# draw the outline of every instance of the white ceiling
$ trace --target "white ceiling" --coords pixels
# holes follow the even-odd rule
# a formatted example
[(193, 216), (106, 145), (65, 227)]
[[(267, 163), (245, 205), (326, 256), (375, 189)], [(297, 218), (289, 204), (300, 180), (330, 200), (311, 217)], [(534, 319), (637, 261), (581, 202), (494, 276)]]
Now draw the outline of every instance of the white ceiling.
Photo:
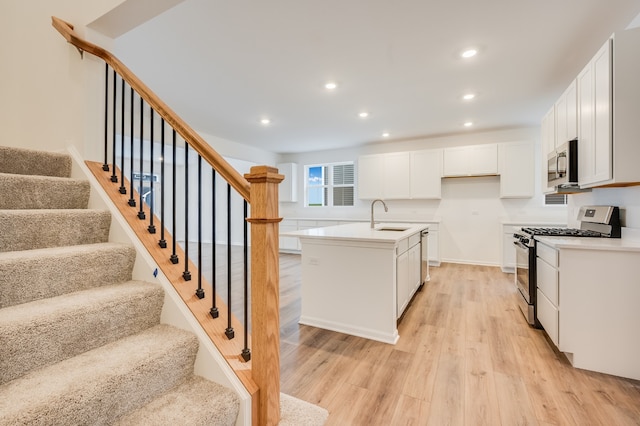
[[(213, 0), (187, 0), (116, 38), (115, 53), (197, 131), (278, 153), (303, 152), (346, 147), (380, 141), (382, 132), (389, 131), (391, 140), (536, 125), (549, 107), (611, 33), (626, 28), (640, 12), (640, 0), (327, 0), (321, 1), (295, 0), (247, 1)], [(477, 57), (462, 61), (458, 52), (471, 45), (479, 50)], [(340, 84), (335, 92), (327, 92), (322, 85), (330, 79)], [(478, 94), (473, 102), (461, 102), (461, 96), (469, 90)], [(363, 109), (372, 114), (365, 121), (356, 115)], [(259, 122), (262, 117), (270, 117), (272, 124), (264, 127)], [(475, 122), (471, 130), (461, 126), (466, 120)]]

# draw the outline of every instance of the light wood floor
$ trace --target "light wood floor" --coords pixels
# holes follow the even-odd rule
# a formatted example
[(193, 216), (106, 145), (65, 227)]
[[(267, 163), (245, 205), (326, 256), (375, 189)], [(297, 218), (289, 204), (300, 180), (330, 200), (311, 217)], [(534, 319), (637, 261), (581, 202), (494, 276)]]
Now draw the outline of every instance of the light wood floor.
[(513, 275), (501, 273), (500, 268), (450, 264), (431, 269), (431, 279), (416, 296), (399, 326), (400, 341), (395, 346), (297, 324), (300, 313), (300, 256), (281, 254), (281, 338), (282, 392), (319, 405), (330, 411), (328, 425), (640, 425), (640, 382), (572, 368), (562, 355), (554, 351), (542, 332), (529, 327), (514, 302)]

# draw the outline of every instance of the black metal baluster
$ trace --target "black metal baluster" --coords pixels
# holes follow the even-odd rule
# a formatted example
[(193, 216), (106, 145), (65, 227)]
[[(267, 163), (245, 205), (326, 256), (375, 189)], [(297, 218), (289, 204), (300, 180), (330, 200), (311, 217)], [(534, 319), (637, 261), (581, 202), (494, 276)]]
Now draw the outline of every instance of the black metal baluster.
[(212, 307), (210, 310), (210, 315), (214, 318), (219, 318), (219, 311), (217, 307), (216, 294), (216, 205), (215, 176), (216, 174), (215, 169), (212, 168), (212, 272)]
[(235, 334), (231, 323), (232, 309), (231, 305), (232, 301), (231, 288), (232, 279), (231, 274), (231, 257), (232, 259), (231, 250), (231, 188), (230, 184), (227, 184), (227, 304), (228, 316), (227, 327), (224, 334), (230, 339), (233, 339)]
[(144, 220), (146, 217), (144, 211), (143, 193), (144, 173), (144, 140), (143, 136), (144, 122), (144, 101), (142, 97), (140, 97), (140, 130), (139, 153), (140, 157), (139, 166), (139, 210), (137, 215), (140, 220)]
[(202, 180), (202, 157), (198, 154), (198, 287), (196, 291), (196, 296), (200, 299), (204, 298), (205, 294), (202, 288)]
[(150, 223), (147, 229), (150, 234), (156, 234), (156, 228), (154, 225), (154, 206), (155, 202), (154, 181), (154, 164), (155, 160), (154, 155), (154, 111), (152, 107), (150, 107), (150, 182), (149, 209), (149, 213)]
[(116, 119), (117, 81), (117, 75), (115, 69), (113, 71), (113, 91), (112, 114), (112, 169), (111, 182), (116, 183), (118, 182), (118, 178), (116, 172)]
[(102, 167), (103, 171), (109, 171), (109, 166), (107, 162), (108, 156), (108, 99), (109, 89), (108, 91), (109, 83), (109, 65), (105, 62), (105, 104), (104, 127), (104, 161)]
[(125, 80), (121, 78), (121, 135), (120, 142), (121, 140), (120, 149), (121, 153), (120, 162), (120, 170), (121, 174), (120, 178), (121, 184), (118, 191), (122, 194), (126, 194), (126, 188), (124, 185), (125, 181), (124, 162), (124, 140), (125, 118)]
[(158, 243), (161, 248), (167, 248), (167, 243), (165, 237), (165, 182), (165, 136), (166, 130), (164, 117), (161, 120), (161, 126), (162, 130), (161, 135), (161, 156), (160, 160), (161, 164), (161, 180), (160, 178), (161, 189), (160, 219), (161, 236)]
[(177, 238), (176, 213), (176, 164), (177, 160), (176, 149), (176, 131), (177, 130), (173, 129), (172, 136), (173, 147), (172, 160), (172, 253), (170, 257), (171, 264), (177, 264), (179, 261), (176, 250)]
[(248, 362), (251, 358), (251, 352), (248, 346), (248, 333), (249, 329), (248, 314), (248, 303), (249, 299), (248, 290), (248, 224), (247, 220), (248, 214), (248, 204), (246, 200), (244, 200), (244, 225), (243, 223), (244, 231), (244, 282), (244, 347), (241, 354), (242, 358)]
[(189, 229), (188, 225), (189, 221), (189, 171), (188, 144), (185, 140), (185, 250), (185, 257), (183, 277), (184, 280), (187, 281), (191, 280), (191, 274), (189, 270)]
[(134, 104), (135, 92), (132, 86), (130, 89), (130, 136), (130, 177), (129, 175), (130, 183), (130, 197), (128, 201), (128, 205), (132, 207), (136, 207), (136, 202), (134, 198)]

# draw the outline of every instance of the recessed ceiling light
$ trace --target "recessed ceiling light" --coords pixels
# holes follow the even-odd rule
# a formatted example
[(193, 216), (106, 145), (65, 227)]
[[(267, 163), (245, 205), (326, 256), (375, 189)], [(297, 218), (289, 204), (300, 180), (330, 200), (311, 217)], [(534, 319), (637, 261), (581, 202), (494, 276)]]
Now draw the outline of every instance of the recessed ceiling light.
[(365, 111), (363, 111), (358, 114), (360, 118), (367, 118), (369, 115), (369, 113)]
[(461, 55), (464, 58), (470, 58), (474, 56), (478, 53), (476, 49), (470, 48), (472, 49), (467, 49), (462, 52)]
[(472, 93), (468, 93), (464, 95), (463, 96), (463, 100), (469, 101), (470, 100), (474, 99), (476, 95)]
[(267, 126), (265, 125), (269, 125), (271, 122), (271, 120), (267, 118), (262, 118), (260, 121), (261, 124)]
[(463, 127), (469, 127), (473, 126), (473, 122), (469, 121), (467, 123), (466, 121), (463, 125), (465, 126)]
[(391, 135), (389, 134), (391, 133), (385, 132), (383, 134), (382, 132), (382, 137), (387, 138)]
[(337, 87), (337, 83), (333, 82), (328, 82), (323, 86), (328, 90), (335, 90)]

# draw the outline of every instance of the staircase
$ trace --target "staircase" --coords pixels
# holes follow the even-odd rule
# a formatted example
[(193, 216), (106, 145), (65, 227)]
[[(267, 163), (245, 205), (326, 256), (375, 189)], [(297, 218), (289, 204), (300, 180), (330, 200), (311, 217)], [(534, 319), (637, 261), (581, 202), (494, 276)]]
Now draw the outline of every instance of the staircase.
[(165, 293), (159, 285), (131, 280), (136, 251), (130, 245), (109, 242), (110, 213), (103, 211), (87, 209), (90, 190), (89, 182), (71, 179), (71, 157), (61, 154), (0, 147), (0, 425), (80, 424), (103, 425), (113, 424), (128, 425), (234, 425), (238, 416), (239, 402), (235, 394), (222, 386), (194, 375), (193, 370), (198, 344), (196, 337), (185, 331), (159, 323)]

